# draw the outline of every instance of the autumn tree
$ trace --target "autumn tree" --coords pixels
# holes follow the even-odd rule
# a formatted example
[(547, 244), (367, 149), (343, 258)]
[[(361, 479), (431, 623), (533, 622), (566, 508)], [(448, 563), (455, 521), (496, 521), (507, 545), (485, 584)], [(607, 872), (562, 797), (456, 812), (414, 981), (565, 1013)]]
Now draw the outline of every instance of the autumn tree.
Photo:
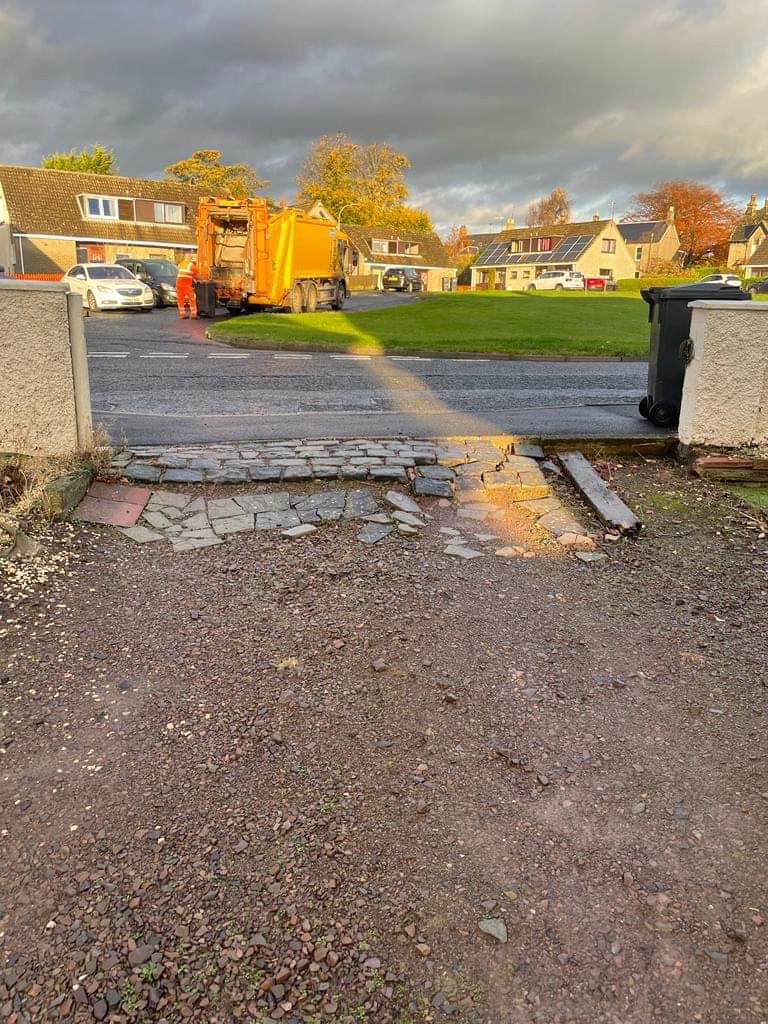
[(357, 144), (342, 132), (332, 136), (324, 136), (314, 143), (296, 179), (298, 187), (297, 202), (304, 204), (319, 201), (334, 215), (351, 224), (383, 225), (402, 230), (425, 231), (433, 230), (428, 212), (405, 205), (409, 190), (404, 177), (411, 164), (406, 155), (397, 151), (386, 142), (376, 142), (365, 145)]
[(740, 216), (740, 210), (715, 189), (705, 184), (682, 180), (671, 180), (657, 183), (652, 190), (633, 195), (633, 208), (624, 219), (630, 221), (665, 220), (672, 209), (682, 249), (685, 254), (685, 264), (689, 265), (704, 254), (713, 251), (718, 255), (722, 254), (728, 239)]
[(260, 177), (252, 166), (245, 163), (224, 164), (221, 159), (223, 152), (216, 150), (197, 150), (189, 157), (181, 160), (165, 168), (166, 180), (179, 182), (194, 186), (211, 195), (224, 195), (240, 198), (250, 196), (269, 185), (269, 181)]
[(527, 226), (533, 226), (568, 223), (571, 218), (571, 202), (567, 191), (564, 187), (556, 186), (548, 196), (544, 196), (530, 203), (527, 214)]
[(94, 143), (90, 149), (86, 148), (79, 150), (73, 149), (68, 152), (55, 152), (43, 157), (41, 167), (49, 169), (84, 172), (107, 175), (118, 173), (118, 168), (115, 164), (115, 155), (113, 150), (98, 143)]
[(473, 248), (466, 226), (453, 225), (450, 230), (445, 245), (446, 252), (461, 271), (475, 261), (478, 251), (471, 251)]

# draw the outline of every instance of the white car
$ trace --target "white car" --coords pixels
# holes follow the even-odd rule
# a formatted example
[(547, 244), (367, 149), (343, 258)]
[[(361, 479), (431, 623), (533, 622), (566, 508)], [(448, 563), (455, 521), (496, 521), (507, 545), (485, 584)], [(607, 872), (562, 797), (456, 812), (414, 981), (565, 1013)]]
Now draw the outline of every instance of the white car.
[(572, 271), (546, 271), (535, 279), (535, 281), (528, 285), (527, 291), (548, 290), (584, 290), (585, 286), (583, 273)]
[(742, 282), (739, 276), (734, 274), (713, 273), (695, 282), (695, 285), (702, 285), (723, 286), (741, 288)]
[(62, 282), (69, 285), (70, 289), (83, 297), (83, 301), (91, 311), (132, 308), (150, 310), (154, 307), (155, 299), (152, 289), (147, 286), (125, 267), (98, 263), (82, 263), (74, 266), (63, 276)]

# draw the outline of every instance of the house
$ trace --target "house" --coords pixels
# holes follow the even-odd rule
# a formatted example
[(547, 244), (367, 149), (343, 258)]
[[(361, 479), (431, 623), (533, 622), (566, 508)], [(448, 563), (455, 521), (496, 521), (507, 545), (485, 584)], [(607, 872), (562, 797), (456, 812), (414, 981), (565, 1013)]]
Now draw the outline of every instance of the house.
[(619, 222), (617, 226), (635, 262), (634, 277), (639, 277), (675, 260), (680, 247), (680, 242), (674, 219), (674, 207), (670, 206), (666, 219), (661, 221)]
[(757, 195), (753, 193), (743, 216), (730, 236), (727, 261), (727, 267), (741, 273), (748, 278), (768, 274), (768, 199), (764, 200), (763, 208), (757, 209)]
[(371, 277), (373, 287), (381, 288), (383, 272), (391, 268), (415, 267), (422, 278), (423, 286), (427, 291), (452, 290), (457, 272), (436, 232), (424, 232), (406, 231), (380, 226), (342, 225), (350, 241), (350, 278), (354, 285), (354, 277)]
[(196, 250), (195, 223), (199, 190), (185, 185), (157, 180), (6, 165), (0, 165), (0, 265), (17, 274), (60, 274), (77, 262), (111, 262), (120, 257), (181, 259), (182, 254)]
[(591, 221), (552, 225), (512, 228), (502, 231), (479, 256), (471, 268), (471, 285), (476, 289), (525, 290), (535, 285), (536, 277), (548, 270), (570, 270), (581, 272), (586, 277), (603, 277), (609, 280), (635, 277), (635, 263), (615, 221), (601, 219), (597, 213)]

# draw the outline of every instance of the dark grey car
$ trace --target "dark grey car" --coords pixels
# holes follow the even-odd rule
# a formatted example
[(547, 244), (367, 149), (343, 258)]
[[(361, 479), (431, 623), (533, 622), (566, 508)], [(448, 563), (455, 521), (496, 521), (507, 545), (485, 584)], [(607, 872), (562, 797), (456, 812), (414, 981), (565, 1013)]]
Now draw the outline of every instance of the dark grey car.
[(168, 260), (158, 259), (143, 259), (121, 258), (114, 261), (133, 273), (151, 288), (155, 296), (156, 305), (161, 308), (167, 305), (175, 305), (177, 301), (176, 282), (178, 271), (177, 266)]

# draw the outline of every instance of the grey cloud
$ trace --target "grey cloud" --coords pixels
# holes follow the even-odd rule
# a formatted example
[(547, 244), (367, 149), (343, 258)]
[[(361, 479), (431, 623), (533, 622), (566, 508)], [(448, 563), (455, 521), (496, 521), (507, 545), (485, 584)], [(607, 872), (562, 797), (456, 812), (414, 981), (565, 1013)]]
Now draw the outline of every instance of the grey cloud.
[(291, 195), (295, 174), (312, 138), (341, 130), (363, 141), (385, 138), (410, 154), (413, 201), (427, 205), (439, 225), (465, 221), (477, 227), (512, 213), (522, 216), (529, 199), (561, 183), (570, 188), (580, 212), (624, 210), (632, 193), (663, 177), (694, 177), (715, 182), (735, 196), (768, 191), (768, 132), (763, 115), (768, 97), (768, 46), (760, 27), (768, 10), (765, 0), (669, 0), (642, 5), (626, 0), (565, 0), (548, 8), (499, 0), (402, 0), (396, 5), (314, 0), (135, 1), (129, 5), (84, 0), (76, 5), (48, 0), (25, 0), (0, 10), (0, 161), (37, 162), (43, 153), (99, 140), (115, 147), (124, 173), (159, 175), (163, 166), (204, 145), (224, 149), (227, 159), (251, 161), (274, 181), (273, 192)]

